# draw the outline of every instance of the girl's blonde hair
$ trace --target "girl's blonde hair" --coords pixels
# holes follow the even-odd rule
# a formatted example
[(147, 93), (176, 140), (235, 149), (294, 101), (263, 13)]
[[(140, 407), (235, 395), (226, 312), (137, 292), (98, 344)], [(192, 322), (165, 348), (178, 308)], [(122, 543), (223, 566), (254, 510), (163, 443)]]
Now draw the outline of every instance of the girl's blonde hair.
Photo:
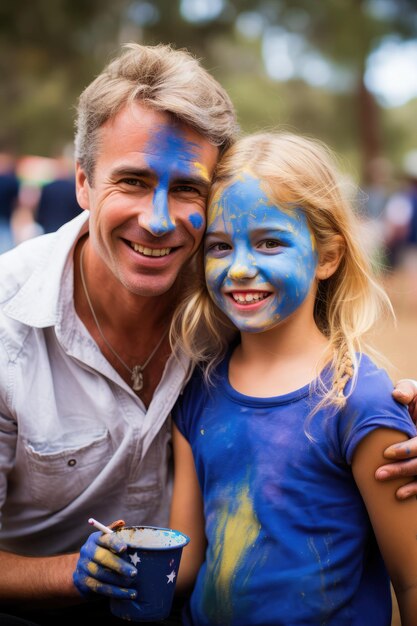
[[(266, 192), (273, 203), (286, 210), (301, 209), (305, 214), (310, 230), (316, 241), (319, 259), (325, 259), (335, 245), (342, 246), (341, 259), (336, 272), (326, 279), (318, 281), (314, 313), (316, 324), (329, 341), (327, 349), (319, 366), (331, 363), (332, 381), (326, 388), (322, 382), (322, 398), (319, 405), (330, 404), (343, 407), (347, 399), (345, 384), (351, 379), (353, 388), (357, 374), (359, 357), (365, 349), (378, 359), (379, 355), (365, 343), (364, 337), (384, 311), (393, 315), (392, 306), (385, 292), (377, 282), (359, 237), (360, 229), (346, 190), (345, 180), (338, 171), (335, 158), (328, 147), (318, 141), (292, 134), (275, 132), (255, 134), (241, 139), (226, 152), (217, 167), (209, 200), (209, 207), (214, 206), (222, 191), (240, 172), (245, 171), (260, 179)], [(205, 284), (202, 252), (198, 260), (199, 270), (196, 280), (175, 315), (171, 338), (197, 363), (204, 364), (206, 376), (209, 380), (214, 367), (223, 357), (236, 330), (210, 298)]]

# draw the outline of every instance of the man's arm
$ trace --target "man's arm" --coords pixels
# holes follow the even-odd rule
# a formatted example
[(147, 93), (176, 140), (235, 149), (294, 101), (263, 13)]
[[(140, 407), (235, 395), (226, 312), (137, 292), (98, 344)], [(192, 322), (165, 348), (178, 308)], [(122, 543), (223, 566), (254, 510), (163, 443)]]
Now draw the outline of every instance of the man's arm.
[(73, 583), (72, 575), (79, 555), (75, 553), (48, 557), (28, 557), (0, 551), (0, 605), (13, 604), (26, 605), (27, 609), (77, 604), (84, 601)]
[[(385, 481), (395, 479), (401, 477), (417, 477), (417, 436), (409, 440), (389, 446), (384, 452), (384, 457), (391, 462), (381, 466), (376, 470), (375, 475), (376, 479), (380, 481)], [(411, 417), (416, 424), (417, 420), (417, 381), (410, 379), (402, 379), (396, 383), (393, 393), (393, 397), (399, 402), (403, 404), (407, 404)], [(396, 497), (401, 500), (409, 498), (411, 496), (417, 496), (417, 479), (400, 487), (396, 492)]]

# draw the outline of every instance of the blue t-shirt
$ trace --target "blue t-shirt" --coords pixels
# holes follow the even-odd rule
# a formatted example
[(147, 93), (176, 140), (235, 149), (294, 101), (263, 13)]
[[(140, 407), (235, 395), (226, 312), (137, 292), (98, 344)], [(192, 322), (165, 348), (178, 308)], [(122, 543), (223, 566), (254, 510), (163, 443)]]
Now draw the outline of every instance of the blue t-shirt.
[(413, 436), (417, 434), (406, 409), (391, 398), (392, 384), (385, 371), (377, 368), (368, 357), (362, 356), (357, 385), (343, 410), (324, 410), (311, 417), (312, 399), (308, 386), (286, 395), (270, 398), (252, 398), (237, 392), (228, 383), (229, 356), (219, 367), (215, 387), (206, 388), (200, 371), (196, 371), (174, 410), (175, 423), (191, 445), (204, 501), (205, 530), (208, 543), (205, 561), (201, 568), (184, 618), (186, 623), (195, 625), (354, 626), (374, 624), (389, 626), (391, 622), (391, 602), (388, 576), (380, 555), (365, 507), (352, 475), (351, 462), (356, 446), (370, 432), (379, 427), (389, 427)]

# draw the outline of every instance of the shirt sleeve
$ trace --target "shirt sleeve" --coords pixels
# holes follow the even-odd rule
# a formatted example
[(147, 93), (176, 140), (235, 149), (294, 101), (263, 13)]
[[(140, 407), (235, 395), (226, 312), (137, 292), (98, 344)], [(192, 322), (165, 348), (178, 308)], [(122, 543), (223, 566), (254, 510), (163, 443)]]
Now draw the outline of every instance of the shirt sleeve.
[(192, 434), (196, 426), (197, 417), (203, 408), (207, 389), (200, 369), (196, 368), (193, 373), (183, 392), (178, 399), (172, 410), (172, 418), (176, 426), (187, 441), (191, 443)]
[(359, 444), (369, 433), (378, 428), (386, 428), (393, 429), (406, 434), (410, 438), (417, 434), (416, 428), (409, 415), (407, 407), (395, 401), (392, 396), (393, 384), (385, 370), (379, 368), (367, 357), (363, 355), (360, 366), (357, 383), (352, 394), (348, 399), (347, 404), (341, 414), (339, 428), (342, 453), (346, 461), (351, 464), (355, 449)]

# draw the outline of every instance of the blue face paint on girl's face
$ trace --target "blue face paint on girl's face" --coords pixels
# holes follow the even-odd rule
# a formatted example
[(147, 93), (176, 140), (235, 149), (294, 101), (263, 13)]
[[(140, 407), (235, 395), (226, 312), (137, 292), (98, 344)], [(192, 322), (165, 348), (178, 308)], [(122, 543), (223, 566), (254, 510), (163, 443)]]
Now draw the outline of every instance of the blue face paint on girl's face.
[[(146, 162), (159, 178), (154, 190), (153, 211), (150, 227), (154, 235), (160, 236), (175, 230), (175, 224), (169, 213), (169, 192), (173, 179), (180, 180), (194, 179), (197, 173), (201, 175), (202, 167), (198, 160), (199, 146), (185, 139), (182, 134), (171, 125), (161, 126), (151, 137), (146, 145)], [(190, 216), (189, 221), (194, 228), (201, 229), (203, 222), (202, 216), (196, 217)], [(209, 175), (204, 173), (207, 180)]]
[(241, 331), (252, 332), (262, 332), (275, 326), (299, 308), (311, 290), (317, 265), (317, 254), (314, 241), (302, 210), (285, 211), (274, 205), (263, 190), (259, 179), (245, 173), (225, 188), (218, 199), (211, 204), (208, 211), (208, 224), (205, 243), (205, 266), (206, 280), (211, 297), (218, 306)]

